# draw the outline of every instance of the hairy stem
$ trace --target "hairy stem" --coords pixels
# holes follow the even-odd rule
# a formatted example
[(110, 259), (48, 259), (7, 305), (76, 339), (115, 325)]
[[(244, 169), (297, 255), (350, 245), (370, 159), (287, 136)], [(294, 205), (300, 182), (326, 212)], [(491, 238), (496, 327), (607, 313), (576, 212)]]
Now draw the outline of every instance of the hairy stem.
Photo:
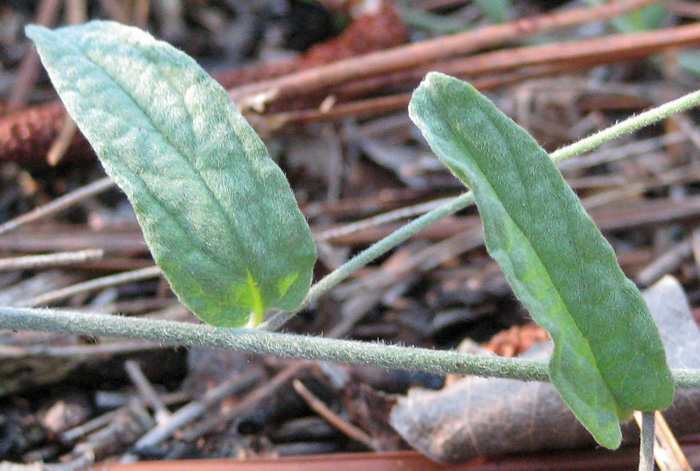
[[(328, 361), (349, 364), (366, 364), (441, 374), (460, 374), (548, 382), (547, 363), (536, 361), (445, 351), (354, 341), (268, 332), (259, 330), (219, 328), (207, 325), (58, 310), (2, 307), (0, 311), (0, 328), (72, 333), (96, 336), (124, 337), (150, 340), (166, 344), (223, 348), (286, 357)], [(700, 388), (700, 370), (673, 370), (676, 385), (680, 388)]]
[(144, 339), (175, 345), (216, 347), (286, 357), (329, 361), (348, 364), (366, 364), (444, 374), (455, 373), (545, 381), (548, 377), (546, 363), (531, 361), (520, 361), (492, 356), (471, 355), (450, 351), (443, 351), (387, 345), (383, 344), (268, 332), (257, 329), (243, 329), (219, 328), (207, 325), (58, 310), (2, 307), (0, 311), (0, 328), (75, 333), (93, 336), (111, 336)]
[(655, 412), (643, 412), (640, 428), (640, 452), (639, 471), (654, 471), (654, 452), (655, 430)]
[(677, 99), (631, 117), (623, 121), (592, 135), (582, 139), (577, 142), (562, 148), (550, 154), (550, 158), (556, 163), (589, 151), (605, 143), (627, 134), (631, 133), (644, 127), (662, 120), (674, 114), (696, 107), (700, 102), (700, 89)]

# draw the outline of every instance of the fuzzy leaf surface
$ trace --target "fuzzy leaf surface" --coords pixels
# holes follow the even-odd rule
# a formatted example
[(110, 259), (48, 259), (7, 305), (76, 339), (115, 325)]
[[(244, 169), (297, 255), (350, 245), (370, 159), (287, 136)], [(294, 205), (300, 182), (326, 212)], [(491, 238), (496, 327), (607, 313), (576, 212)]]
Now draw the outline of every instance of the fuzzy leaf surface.
[(27, 26), (26, 33), (36, 43), (39, 55), (69, 113), (90, 142), (106, 170), (127, 195), (134, 208), (150, 250), (179, 298), (201, 319), (213, 325), (232, 327), (246, 325), (252, 317), (258, 324), (267, 308), (295, 309), (309, 290), (316, 253), (311, 233), (282, 171), (269, 157), (262, 141), (245, 121), (222, 88), (186, 54), (136, 28), (112, 22), (95, 22), (52, 30), (37, 26)]
[(613, 251), (546, 153), (529, 134), (506, 116), (469, 84), (439, 73), (430, 73), (415, 92), (409, 106), (409, 114), (439, 158), (473, 192), (482, 219), (487, 249), (501, 267), (513, 290), (535, 320), (550, 333), (555, 347), (549, 366), (552, 381), (570, 408), (601, 445), (610, 448), (618, 448), (621, 438), (619, 420), (632, 410), (653, 411), (667, 408), (673, 400), (674, 386), (658, 331), (639, 291), (622, 273)]

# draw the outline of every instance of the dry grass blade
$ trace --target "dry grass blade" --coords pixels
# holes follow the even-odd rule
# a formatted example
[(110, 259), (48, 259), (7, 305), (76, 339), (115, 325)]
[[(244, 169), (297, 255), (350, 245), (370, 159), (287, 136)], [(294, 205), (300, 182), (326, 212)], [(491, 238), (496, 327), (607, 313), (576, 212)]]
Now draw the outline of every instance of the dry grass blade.
[(107, 276), (88, 281), (45, 293), (41, 295), (22, 301), (16, 304), (26, 307), (49, 304), (77, 294), (115, 286), (145, 279), (162, 276), (162, 270), (157, 266), (150, 267), (119, 274)]
[(103, 192), (115, 186), (111, 178), (105, 177), (83, 187), (68, 193), (47, 204), (28, 213), (6, 222), (0, 225), (0, 235), (7, 233), (24, 225), (41, 219), (47, 216), (55, 214), (68, 208), (78, 203)]
[(43, 268), (55, 266), (61, 266), (77, 264), (101, 259), (104, 255), (104, 250), (98, 249), (88, 249), (84, 250), (67, 252), (60, 252), (51, 254), (26, 256), (0, 259), (0, 272), (6, 271)]
[[(39, 74), (40, 68), (39, 58), (36, 51), (33, 47), (30, 52), (23, 58), (19, 72), (19, 76), (16, 81), (4, 108), (4, 113), (9, 114), (26, 106), (29, 94), (37, 79)], [(55, 23), (59, 13), (62, 0), (42, 0), (40, 4), (36, 20), (37, 24), (45, 25), (50, 27)]]

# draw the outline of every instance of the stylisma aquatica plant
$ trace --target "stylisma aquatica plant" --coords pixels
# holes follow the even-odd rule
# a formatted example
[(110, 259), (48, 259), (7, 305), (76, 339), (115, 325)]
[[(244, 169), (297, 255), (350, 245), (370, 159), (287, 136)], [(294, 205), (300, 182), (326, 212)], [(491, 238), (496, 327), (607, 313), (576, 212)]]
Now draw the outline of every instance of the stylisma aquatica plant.
[[(106, 170), (131, 200), (155, 261), (161, 266), (175, 293), (198, 317), (217, 328), (192, 327), (200, 344), (211, 344), (228, 335), (239, 347), (285, 355), (391, 365), (388, 352), (405, 354), (402, 366), (448, 371), (456, 355), (468, 364), (483, 365), (485, 360), (449, 352), (435, 352), (238, 329), (221, 328), (259, 325), (268, 309), (294, 311), (333, 286), (352, 269), (368, 262), (381, 251), (370, 248), (309, 291), (316, 254), (312, 236), (281, 170), (268, 156), (263, 143), (230, 101), (225, 91), (185, 54), (139, 30), (110, 22), (95, 22), (51, 31), (34, 25), (27, 29), (66, 108), (93, 146)], [(467, 83), (432, 72), (415, 92), (408, 111), (439, 158), (471, 191), (445, 208), (431, 212), (381, 244), (384, 252), (426, 224), (476, 201), (483, 223), (487, 248), (501, 266), (516, 295), (554, 340), (555, 349), (549, 365), (549, 376), (573, 412), (601, 445), (615, 449), (620, 443), (619, 421), (628, 418), (632, 410), (655, 411), (670, 406), (675, 389), (657, 330), (637, 288), (622, 274), (613, 252), (546, 153), (531, 137)], [(59, 313), (24, 311), (25, 319), (6, 311), (0, 314), (0, 326), (79, 329), (62, 321)], [(158, 337), (149, 323), (124, 318), (120, 332), (150, 338)], [(159, 324), (164, 340), (186, 338), (187, 327)], [(509, 364), (510, 372), (535, 366), (522, 362)]]

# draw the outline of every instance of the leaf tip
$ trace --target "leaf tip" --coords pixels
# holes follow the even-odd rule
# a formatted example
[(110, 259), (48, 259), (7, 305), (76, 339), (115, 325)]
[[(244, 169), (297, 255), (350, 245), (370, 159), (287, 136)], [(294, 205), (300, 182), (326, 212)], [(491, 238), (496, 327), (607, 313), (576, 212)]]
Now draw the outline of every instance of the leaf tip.
[(431, 83), (429, 82), (436, 80), (440, 80), (449, 77), (449, 76), (440, 72), (435, 71), (431, 71), (426, 74), (426, 75), (424, 79), (424, 82)]
[(622, 438), (620, 428), (618, 424), (616, 431), (608, 436), (603, 437), (601, 436), (594, 436), (598, 444), (610, 450), (615, 450), (620, 447)]
[(29, 24), (25, 26), (24, 31), (26, 36), (36, 43), (40, 36), (51, 30), (43, 26), (35, 24)]
[(469, 86), (469, 84), (449, 75), (440, 72), (432, 71), (425, 75), (425, 77), (421, 85), (427, 87), (442, 87), (446, 86), (451, 83), (457, 83), (460, 87)]

